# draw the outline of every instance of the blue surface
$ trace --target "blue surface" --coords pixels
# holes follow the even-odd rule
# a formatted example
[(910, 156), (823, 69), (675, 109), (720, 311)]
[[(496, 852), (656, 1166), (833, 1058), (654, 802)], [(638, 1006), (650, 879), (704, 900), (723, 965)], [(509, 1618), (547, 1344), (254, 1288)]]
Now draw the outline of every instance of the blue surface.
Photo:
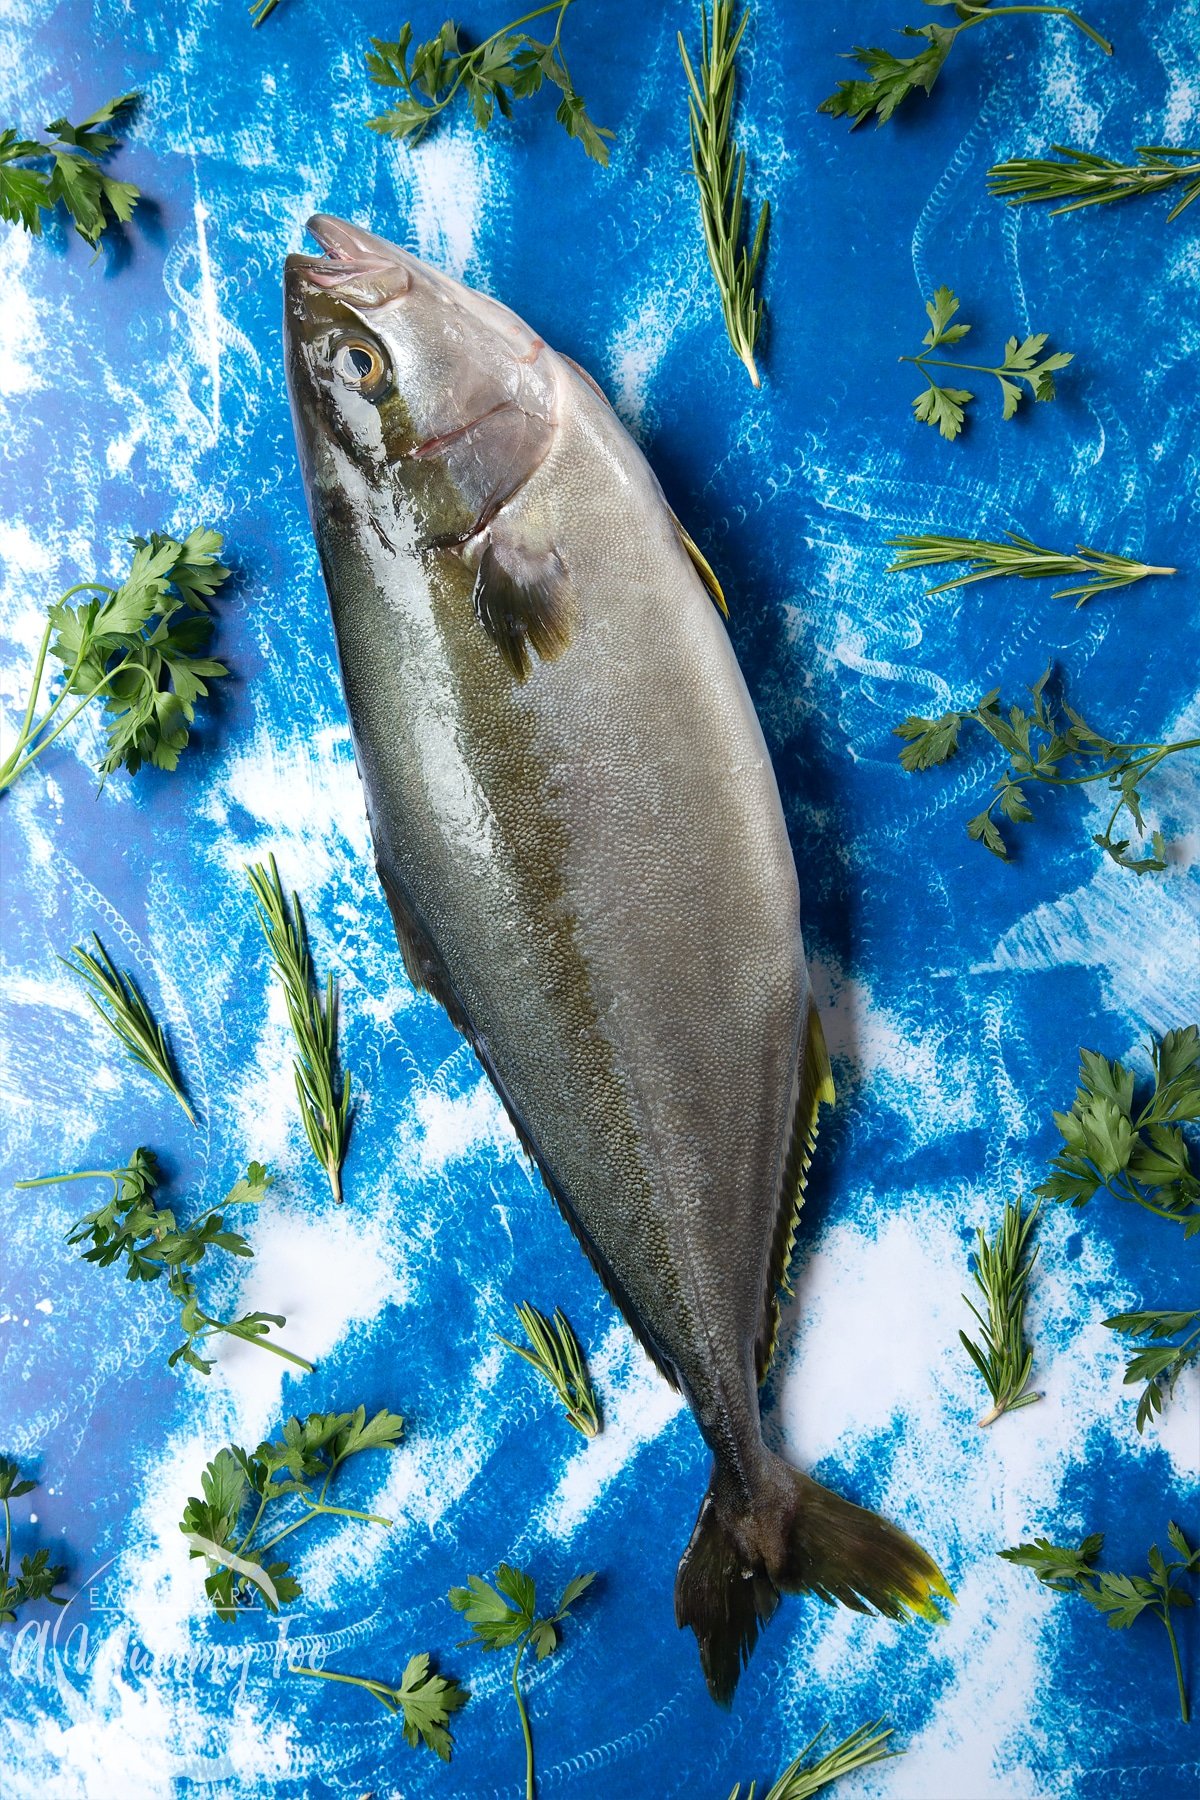
[[(1197, 780), (1181, 757), (1146, 792), (1150, 814), (1180, 841), (1167, 875), (1136, 882), (1092, 848), (1101, 808), (1079, 794), (1042, 797), (1007, 869), (965, 839), (992, 770), (978, 750), (921, 780), (901, 773), (889, 729), (900, 717), (1031, 683), (1054, 658), (1079, 706), (1113, 736), (1196, 735), (1200, 207), (1167, 226), (1161, 200), (1056, 219), (986, 197), (988, 163), (1064, 141), (1107, 149), (1200, 138), (1195, 0), (1095, 0), (1088, 13), (1118, 44), (1111, 62), (1064, 25), (1013, 19), (966, 35), (932, 99), (857, 135), (815, 112), (852, 42), (884, 42), (918, 5), (762, 7), (748, 37), (742, 116), (754, 194), (772, 199), (765, 389), (754, 395), (725, 343), (696, 221), (674, 35), (693, 7), (587, 0), (567, 20), (568, 58), (596, 119), (618, 131), (607, 174), (560, 134), (543, 99), (482, 140), (459, 119), (413, 152), (373, 136), (359, 48), (404, 10), (291, 0), (256, 34), (236, 0), (167, 9), (16, 1), (0, 23), (3, 117), (27, 127), (133, 87), (146, 97), (114, 169), (147, 193), (130, 232), (96, 261), (57, 225), (37, 244), (8, 227), (0, 260), (0, 537), (5, 718), (18, 715), (44, 603), (81, 576), (119, 569), (129, 531), (219, 525), (238, 575), (219, 605), (219, 647), (233, 668), (177, 774), (115, 779), (94, 799), (94, 738), (82, 727), (2, 801), (4, 1113), (0, 1195), (0, 1445), (41, 1473), (34, 1527), (20, 1502), (18, 1546), (61, 1544), (78, 1598), (58, 1625), (0, 1640), (0, 1760), (9, 1796), (517, 1795), (521, 1749), (504, 1663), (461, 1650), (445, 1589), (510, 1557), (551, 1589), (584, 1566), (603, 1576), (529, 1690), (544, 1795), (725, 1795), (735, 1779), (768, 1781), (823, 1721), (837, 1734), (885, 1713), (909, 1753), (843, 1789), (888, 1800), (1170, 1799), (1196, 1791), (1196, 1735), (1179, 1724), (1163, 1633), (1150, 1623), (1118, 1636), (993, 1555), (1026, 1534), (1107, 1531), (1112, 1566), (1134, 1569), (1173, 1515), (1196, 1531), (1196, 1386), (1141, 1440), (1105, 1315), (1125, 1304), (1195, 1304), (1194, 1256), (1167, 1225), (1112, 1204), (1046, 1218), (1032, 1319), (1042, 1403), (980, 1435), (981, 1389), (957, 1343), (971, 1232), (1045, 1169), (1081, 1042), (1145, 1065), (1145, 1035), (1197, 1019)], [(707, 1477), (697, 1432), (632, 1344), (520, 1155), (476, 1064), (437, 1009), (407, 986), (375, 878), (292, 443), (280, 360), (279, 267), (316, 207), (354, 217), (501, 297), (605, 384), (727, 587), (733, 636), (769, 735), (800, 867), (808, 948), (841, 1096), (823, 1131), (765, 1428), (796, 1460), (907, 1526), (941, 1558), (961, 1597), (950, 1626), (904, 1628), (785, 1600), (726, 1716), (705, 1695), (692, 1639), (673, 1628), (671, 1582)], [(175, 1334), (166, 1295), (83, 1265), (61, 1240), (86, 1191), (12, 1192), (19, 1175), (120, 1162), (140, 1141), (156, 1148), (176, 1197), (216, 1202), (252, 1154), (280, 1175), (250, 1233), (258, 1255), (219, 1297), (288, 1314), (287, 1340), (320, 1364), (310, 1379), (236, 1345), (207, 1382), (164, 1367)], [(216, 1448), (276, 1433), (286, 1413), (362, 1401), (407, 1415), (406, 1446), (347, 1473), (348, 1502), (395, 1515), (394, 1530), (313, 1531), (287, 1636), (259, 1612), (224, 1629), (208, 1611), (175, 1521)], [(317, 960), (342, 980), (344, 1054), (359, 1096), (344, 1211), (334, 1212), (294, 1115), (286, 1034), (240, 867), (272, 850), (307, 902)], [(919, 579), (885, 575), (887, 536), (930, 528), (994, 535), (1010, 526), (1055, 545), (1083, 540), (1182, 570), (1077, 612), (1039, 585), (995, 584), (929, 600)], [(950, 446), (908, 415), (926, 294), (954, 285), (981, 348), (1036, 329), (1077, 354), (1055, 401), (1004, 425), (983, 385), (966, 438)], [(203, 1129), (122, 1062), (54, 957), (93, 928), (142, 981), (177, 1046)], [(414, 1751), (367, 1696), (287, 1674), (286, 1647), (389, 1680), (423, 1647), (473, 1688), (450, 1769)], [(594, 1359), (608, 1428), (586, 1447), (491, 1333), (523, 1297), (568, 1309)], [(417, 36), (436, 30), (442, 11), (418, 5)]]

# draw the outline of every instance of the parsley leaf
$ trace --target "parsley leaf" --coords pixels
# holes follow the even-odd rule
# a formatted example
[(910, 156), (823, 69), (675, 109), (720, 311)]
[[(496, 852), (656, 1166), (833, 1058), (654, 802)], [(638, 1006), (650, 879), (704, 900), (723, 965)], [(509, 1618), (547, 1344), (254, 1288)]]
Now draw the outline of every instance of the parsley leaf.
[[(16, 1187), (26, 1189), (78, 1180), (108, 1180), (113, 1190), (105, 1204), (78, 1219), (66, 1237), (70, 1245), (86, 1244), (81, 1257), (104, 1268), (125, 1260), (127, 1280), (152, 1282), (166, 1273), (168, 1290), (179, 1304), (184, 1340), (167, 1358), (171, 1368), (184, 1364), (207, 1376), (214, 1363), (199, 1356), (199, 1347), (213, 1334), (223, 1334), (254, 1344), (312, 1373), (312, 1363), (268, 1339), (271, 1328), (285, 1326), (285, 1317), (254, 1310), (229, 1321), (216, 1318), (201, 1309), (197, 1288), (188, 1271), (199, 1266), (213, 1249), (241, 1258), (252, 1257), (252, 1249), (243, 1235), (226, 1229), (223, 1211), (212, 1208), (187, 1226), (180, 1225), (172, 1211), (158, 1206), (153, 1190), (160, 1178), (156, 1160), (150, 1151), (140, 1147), (124, 1167), (49, 1175), (17, 1182)], [(227, 1195), (224, 1206), (253, 1203), (261, 1199), (272, 1179), (260, 1163), (251, 1163), (246, 1175)]]
[(277, 1612), (303, 1592), (285, 1560), (266, 1561), (267, 1555), (280, 1541), (324, 1516), (352, 1518), (390, 1528), (391, 1519), (328, 1502), (327, 1495), (332, 1481), (348, 1458), (370, 1449), (394, 1449), (403, 1431), (404, 1419), (384, 1409), (368, 1421), (361, 1405), (353, 1413), (310, 1414), (302, 1421), (294, 1417), (285, 1423), (282, 1439), (262, 1442), (252, 1456), (236, 1445), (223, 1448), (201, 1474), (202, 1496), (189, 1498), (180, 1525), (193, 1557), (204, 1557), (209, 1569), (204, 1588), (220, 1618), (229, 1621), (259, 1594), (269, 1611)]
[[(231, 572), (217, 560), (224, 541), (219, 533), (198, 527), (181, 540), (157, 533), (130, 539), (134, 551), (128, 574), (118, 587), (94, 581), (79, 582), (51, 606), (36, 661), (31, 690), (16, 744), (0, 767), (0, 794), (28, 769), (90, 703), (99, 698), (104, 709), (108, 746), (97, 768), (103, 780), (122, 765), (135, 774), (144, 762), (172, 771), (189, 739), (197, 700), (208, 694), (208, 681), (227, 675), (226, 665), (204, 654), (211, 629), (209, 600)], [(66, 676), (60, 691), (39, 718), (34, 719), (48, 657), (62, 664)], [(83, 591), (102, 597), (71, 603)]]
[[(1200, 1309), (1190, 1311), (1152, 1309), (1120, 1313), (1102, 1321), (1107, 1328), (1129, 1336), (1149, 1341), (1150, 1347), (1132, 1354), (1126, 1366), (1125, 1385), (1144, 1383), (1136, 1414), (1136, 1426), (1140, 1435), (1148, 1423), (1161, 1414), (1179, 1379), (1186, 1369), (1200, 1361)], [(1186, 1331), (1189, 1326), (1195, 1327), (1179, 1342), (1162, 1342)]]
[[(874, 113), (879, 124), (884, 124), (910, 95), (921, 89), (929, 95), (959, 34), (1013, 9), (999, 6), (994, 9), (984, 0), (977, 4), (962, 0), (924, 0), (927, 5), (938, 7), (953, 6), (961, 22), (948, 27), (935, 24), (901, 27), (901, 36), (925, 41), (924, 48), (905, 58), (876, 47), (857, 47), (847, 60), (857, 61), (865, 71), (865, 77), (840, 81), (834, 93), (820, 104), (818, 111), (836, 117), (850, 117), (852, 130)], [(1070, 8), (1045, 4), (1031, 10), (1067, 19), (1109, 56), (1113, 46)]]
[[(1200, 748), (1200, 737), (1164, 743), (1115, 743), (1096, 732), (1072, 707), (1047, 700), (1048, 669), (1030, 691), (1032, 705), (1028, 709), (1015, 705), (1005, 711), (995, 688), (973, 706), (931, 718), (911, 715), (892, 729), (906, 743), (898, 758), (908, 772), (926, 771), (956, 754), (963, 725), (971, 721), (981, 727), (1008, 755), (1008, 766), (993, 784), (995, 792), (986, 809), (966, 822), (967, 834), (1002, 860), (1008, 860), (1008, 846), (993, 816), (997, 808), (1010, 823), (1025, 824), (1033, 818), (1023, 783), (1075, 788), (1102, 781), (1115, 803), (1104, 830), (1091, 839), (1118, 865), (1140, 876), (1166, 869), (1167, 844), (1157, 830), (1140, 854), (1128, 838), (1114, 835), (1121, 815), (1127, 812), (1134, 827), (1144, 836), (1145, 826), (1141, 808), (1141, 782), (1169, 756)], [(895, 570), (946, 557), (949, 545), (968, 541), (907, 538), (892, 541), (909, 547), (908, 558), (891, 565)], [(1161, 1158), (1178, 1162), (1180, 1151), (1176, 1137), (1163, 1130), (1154, 1141)], [(952, 586), (982, 578), (977, 573), (943, 585)], [(976, 544), (971, 554), (1005, 548)]]
[(298, 1674), (362, 1687), (381, 1703), (389, 1713), (403, 1715), (403, 1736), (411, 1748), (423, 1743), (447, 1763), (452, 1759), (453, 1739), (447, 1725), (452, 1714), (463, 1707), (470, 1698), (470, 1692), (452, 1679), (443, 1677), (431, 1670), (429, 1655), (420, 1652), (409, 1659), (398, 1686), (392, 1686), (377, 1680), (304, 1666), (293, 1670)]
[[(370, 130), (416, 144), (461, 90), (465, 94), (477, 129), (487, 131), (496, 112), (510, 118), (512, 100), (530, 97), (548, 80), (562, 93), (555, 117), (592, 159), (606, 166), (612, 132), (595, 125), (573, 83), (560, 44), (563, 19), (573, 0), (554, 0), (496, 32), (473, 48), (463, 48), (456, 23), (446, 20), (437, 36), (412, 48), (412, 23), (404, 23), (394, 43), (373, 37), (365, 59), (370, 78), (380, 86), (400, 89), (405, 96), (394, 107), (368, 121)], [(552, 13), (556, 16), (553, 37), (544, 42), (515, 27)]]
[(1105, 1617), (1111, 1629), (1127, 1629), (1146, 1611), (1160, 1618), (1167, 1631), (1176, 1675), (1182, 1720), (1188, 1723), (1189, 1709), (1171, 1613), (1172, 1608), (1192, 1606), (1191, 1596), (1174, 1585), (1183, 1576), (1200, 1571), (1200, 1549), (1191, 1549), (1182, 1530), (1172, 1522), (1168, 1527), (1168, 1540), (1180, 1559), (1169, 1563), (1154, 1544), (1148, 1554), (1150, 1578), (1098, 1571), (1094, 1565), (1105, 1541), (1100, 1533), (1086, 1537), (1077, 1548), (1057, 1546), (1042, 1538), (997, 1553), (1005, 1560), (1031, 1570), (1038, 1580), (1058, 1593), (1076, 1593)]
[(3, 1555), (0, 1561), (0, 1624), (16, 1623), (18, 1608), (38, 1600), (47, 1600), (56, 1605), (66, 1606), (67, 1598), (54, 1594), (53, 1589), (66, 1579), (66, 1567), (49, 1565), (49, 1549), (44, 1548), (22, 1556), (17, 1574), (11, 1574), (12, 1536), (11, 1502), (32, 1492), (38, 1484), (34, 1480), (21, 1477), (19, 1467), (14, 1459), (0, 1455), (0, 1504), (4, 1519), (4, 1538)]
[(464, 1645), (475, 1645), (486, 1652), (516, 1648), (511, 1677), (526, 1751), (526, 1792), (532, 1795), (534, 1786), (533, 1747), (528, 1715), (518, 1680), (521, 1659), (532, 1644), (538, 1662), (555, 1652), (560, 1640), (558, 1627), (595, 1579), (595, 1571), (578, 1574), (565, 1586), (556, 1609), (546, 1617), (537, 1616), (535, 1581), (525, 1572), (502, 1562), (498, 1568), (494, 1587), (476, 1575), (468, 1575), (468, 1586), (451, 1588), (449, 1602), (473, 1628)]
[(957, 344), (972, 328), (965, 323), (951, 323), (961, 304), (951, 289), (940, 286), (924, 308), (932, 322), (923, 339), (924, 351), (898, 359), (918, 367), (929, 386), (911, 402), (917, 420), (937, 427), (943, 437), (953, 442), (962, 432), (965, 406), (975, 397), (972, 392), (940, 385), (929, 371), (929, 365), (989, 374), (999, 382), (1002, 399), (1002, 416), (1006, 421), (1014, 416), (1024, 395), (1024, 383), (1035, 401), (1049, 401), (1055, 397), (1054, 374), (1073, 361), (1073, 353), (1058, 352), (1042, 357), (1048, 335), (1038, 333), (1021, 340), (1009, 337), (1001, 365), (980, 365), (931, 355), (932, 350)]
[(1087, 1049), (1080, 1051), (1079, 1083), (1070, 1112), (1053, 1114), (1064, 1145), (1051, 1162), (1051, 1173), (1036, 1190), (1040, 1196), (1079, 1207), (1088, 1204), (1100, 1190), (1183, 1226), (1185, 1237), (1200, 1231), (1200, 1177), (1180, 1126), (1200, 1120), (1200, 1027), (1191, 1025), (1171, 1031), (1150, 1046), (1155, 1086), (1143, 1105), (1135, 1106), (1135, 1074)]
[[(72, 220), (76, 233), (95, 249), (104, 231), (114, 221), (127, 223), (140, 196), (138, 188), (107, 175), (99, 165), (118, 142), (117, 136), (100, 129), (137, 102), (138, 96), (132, 92), (112, 99), (76, 127), (63, 117), (46, 125), (50, 143), (21, 138), (12, 128), (0, 132), (0, 218), (19, 224), (33, 236), (41, 235), (43, 215), (62, 203)], [(50, 164), (46, 169), (17, 168), (13, 165), (33, 161)]]

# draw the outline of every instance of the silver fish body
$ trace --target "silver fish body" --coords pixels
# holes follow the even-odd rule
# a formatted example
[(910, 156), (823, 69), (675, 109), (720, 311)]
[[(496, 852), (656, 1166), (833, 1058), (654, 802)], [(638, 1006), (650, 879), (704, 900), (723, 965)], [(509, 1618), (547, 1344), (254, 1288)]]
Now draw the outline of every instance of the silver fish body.
[(646, 461), (592, 381), (504, 308), (355, 227), (323, 217), (311, 225), (326, 255), (288, 258), (285, 292), (288, 374), (301, 459), (335, 625), (346, 697), (381, 875), (410, 975), (439, 999), (473, 1045), (561, 1208), (633, 1328), (666, 1377), (681, 1386), (714, 1457), (714, 1479), (676, 1582), (676, 1616), (695, 1630), (711, 1691), (725, 1701), (781, 1588), (804, 1588), (893, 1614), (925, 1609), (941, 1577), (904, 1534), (814, 1485), (764, 1448), (757, 1405), (818, 1110), (833, 1090), (805, 968), (796, 872), (767, 746), (713, 598), (710, 572), (671, 512)]

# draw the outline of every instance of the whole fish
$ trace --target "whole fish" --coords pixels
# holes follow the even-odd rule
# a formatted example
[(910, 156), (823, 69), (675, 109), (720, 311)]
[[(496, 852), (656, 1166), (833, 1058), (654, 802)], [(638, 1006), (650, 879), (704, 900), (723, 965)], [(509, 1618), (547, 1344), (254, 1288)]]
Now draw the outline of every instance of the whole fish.
[(382, 881), (407, 969), (469, 1039), (550, 1191), (624, 1316), (664, 1376), (683, 1391), (714, 1458), (712, 1478), (675, 1580), (676, 1621), (694, 1630), (710, 1692), (725, 1704), (781, 1590), (804, 1591), (893, 1617), (936, 1614), (932, 1596), (949, 1593), (935, 1563), (907, 1535), (800, 1474), (763, 1445), (758, 1407), (821, 1103), (833, 1101), (832, 1077), (804, 961), (796, 870), (766, 743), (717, 608), (724, 604), (711, 570), (674, 515), (645, 459), (591, 378), (504, 307), (364, 230), (322, 214), (309, 227), (325, 254), (286, 259), (286, 363), (300, 459), (334, 621), (350, 722)]

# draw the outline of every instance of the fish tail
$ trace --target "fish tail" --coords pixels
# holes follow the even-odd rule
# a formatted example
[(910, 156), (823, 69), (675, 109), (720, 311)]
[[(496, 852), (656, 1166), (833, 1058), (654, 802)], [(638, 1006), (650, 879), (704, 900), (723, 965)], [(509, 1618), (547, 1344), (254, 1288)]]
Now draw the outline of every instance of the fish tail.
[(781, 1592), (809, 1592), (859, 1611), (905, 1620), (914, 1615), (940, 1623), (939, 1599), (953, 1601), (952, 1591), (932, 1558), (911, 1538), (876, 1514), (843, 1499), (775, 1457), (769, 1457), (758, 1492), (747, 1502), (744, 1487), (715, 1470), (689, 1543), (678, 1567), (675, 1591), (676, 1621), (695, 1632), (708, 1689), (718, 1704), (729, 1706), (743, 1666), (748, 1662), (762, 1626), (773, 1616)]

